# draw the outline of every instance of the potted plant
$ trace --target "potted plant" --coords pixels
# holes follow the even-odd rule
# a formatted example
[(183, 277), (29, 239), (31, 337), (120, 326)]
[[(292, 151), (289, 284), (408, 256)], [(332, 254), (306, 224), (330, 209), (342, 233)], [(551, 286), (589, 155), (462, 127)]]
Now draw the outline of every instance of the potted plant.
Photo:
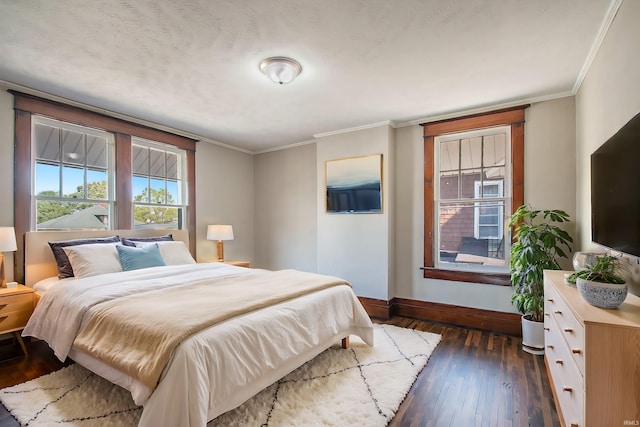
[(559, 270), (558, 258), (567, 258), (567, 254), (571, 251), (571, 244), (573, 240), (569, 234), (556, 224), (569, 222), (570, 218), (569, 214), (561, 210), (534, 210), (528, 205), (522, 205), (514, 212), (509, 221), (509, 226), (515, 227), (511, 251), (510, 266), (511, 280), (514, 291), (512, 302), (522, 315), (523, 349), (532, 354), (544, 354), (543, 312), (544, 308), (544, 298), (543, 271), (547, 269)]
[(624, 301), (627, 295), (627, 288), (626, 281), (618, 274), (618, 270), (622, 268), (619, 258), (609, 255), (599, 255), (592, 264), (588, 265), (583, 269), (573, 273), (566, 279), (570, 283), (575, 283), (581, 296), (588, 302), (596, 307), (612, 309), (619, 307)]

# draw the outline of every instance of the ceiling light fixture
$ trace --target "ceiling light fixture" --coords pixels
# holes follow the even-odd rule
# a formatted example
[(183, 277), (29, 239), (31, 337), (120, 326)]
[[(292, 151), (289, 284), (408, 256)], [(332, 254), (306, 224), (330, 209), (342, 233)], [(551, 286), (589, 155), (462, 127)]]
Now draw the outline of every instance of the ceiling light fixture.
[(272, 57), (262, 60), (259, 66), (261, 71), (274, 82), (282, 85), (292, 81), (301, 73), (302, 69), (301, 65), (296, 61), (290, 58), (282, 57)]

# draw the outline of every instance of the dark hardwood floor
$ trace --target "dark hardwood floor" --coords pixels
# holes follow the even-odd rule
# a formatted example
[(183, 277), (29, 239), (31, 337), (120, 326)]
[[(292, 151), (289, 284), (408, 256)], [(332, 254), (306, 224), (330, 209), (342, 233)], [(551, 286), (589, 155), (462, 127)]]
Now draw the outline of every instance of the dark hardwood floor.
[[(486, 427), (553, 427), (560, 426), (542, 357), (529, 355), (521, 350), (519, 338), (494, 333), (399, 317), (393, 317), (388, 324), (441, 334), (442, 340), (432, 355), (427, 365), (421, 373), (389, 426), (432, 427), (459, 426)], [(58, 369), (63, 366), (42, 341), (27, 342), (29, 356), (22, 356), (20, 349), (9, 341), (0, 345), (0, 388), (15, 385)], [(0, 404), (0, 427), (16, 427), (20, 426)]]

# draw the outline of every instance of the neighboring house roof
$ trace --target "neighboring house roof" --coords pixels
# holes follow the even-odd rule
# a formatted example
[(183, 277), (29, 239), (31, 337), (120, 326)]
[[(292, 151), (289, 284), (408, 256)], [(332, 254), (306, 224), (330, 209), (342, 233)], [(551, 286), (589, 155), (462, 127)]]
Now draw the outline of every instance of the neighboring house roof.
[(105, 224), (100, 217), (108, 216), (109, 213), (107, 208), (100, 205), (94, 205), (85, 209), (40, 223), (37, 228), (41, 230), (78, 229), (108, 229), (108, 224)]

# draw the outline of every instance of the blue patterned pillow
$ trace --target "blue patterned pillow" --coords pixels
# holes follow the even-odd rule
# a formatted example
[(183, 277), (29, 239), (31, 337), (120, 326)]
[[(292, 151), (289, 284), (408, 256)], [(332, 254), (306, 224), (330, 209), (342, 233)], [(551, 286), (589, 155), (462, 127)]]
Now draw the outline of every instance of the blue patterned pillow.
[(140, 248), (121, 245), (116, 246), (121, 263), (124, 271), (127, 271), (166, 265), (160, 253), (158, 244), (154, 243)]

